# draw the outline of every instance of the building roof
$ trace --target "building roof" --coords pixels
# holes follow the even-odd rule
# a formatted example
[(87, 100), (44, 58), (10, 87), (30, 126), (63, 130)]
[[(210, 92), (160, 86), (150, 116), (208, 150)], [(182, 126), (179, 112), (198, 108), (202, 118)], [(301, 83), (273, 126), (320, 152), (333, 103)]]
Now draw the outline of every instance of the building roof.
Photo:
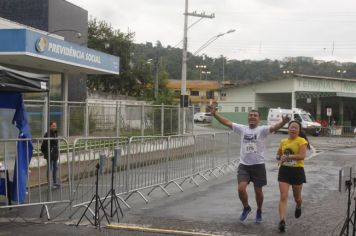
[(296, 74), (295, 78), (296, 77), (306, 78), (317, 79), (334, 80), (341, 81), (345, 81), (356, 82), (356, 79), (342, 78), (333, 77), (321, 76), (306, 75), (302, 74)]
[[(288, 77), (287, 77), (288, 79), (301, 78), (317, 79), (324, 80), (347, 81), (350, 82), (356, 82), (356, 79), (342, 78), (333, 77), (321, 76), (310, 75), (300, 74), (295, 74)], [(247, 86), (258, 83), (266, 83), (272, 81), (282, 80), (287, 79), (284, 77), (278, 77), (278, 78), (270, 80), (255, 80), (247, 82), (241, 83), (236, 83), (236, 84), (232, 86), (227, 86), (223, 88), (225, 89), (229, 89), (239, 87)]]

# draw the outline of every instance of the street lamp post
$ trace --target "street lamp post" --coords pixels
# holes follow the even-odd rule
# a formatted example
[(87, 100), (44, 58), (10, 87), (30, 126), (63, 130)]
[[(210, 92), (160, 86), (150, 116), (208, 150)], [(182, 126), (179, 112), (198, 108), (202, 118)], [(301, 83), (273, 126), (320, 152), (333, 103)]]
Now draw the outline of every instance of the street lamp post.
[(147, 60), (147, 64), (149, 64), (151, 69), (151, 64), (153, 64), (154, 62), (155, 67), (154, 84), (154, 99), (157, 100), (158, 96), (158, 92), (159, 84), (158, 79), (159, 75), (160, 59), (162, 58), (157, 58), (159, 59), (155, 60), (151, 58)]
[(200, 14), (196, 12), (189, 13), (188, 10), (188, 0), (185, 0), (184, 24), (183, 44), (182, 57), (182, 63), (181, 84), (181, 91), (180, 104), (183, 108), (182, 121), (183, 119), (182, 126), (182, 133), (185, 133), (185, 119), (186, 115), (185, 113), (185, 109), (188, 105), (188, 96), (186, 93), (186, 87), (187, 67), (187, 47), (188, 39), (187, 41), (188, 21), (188, 16), (191, 16), (203, 18), (209, 18), (211, 19), (215, 17), (215, 14), (207, 15), (204, 12)]
[[(188, 0), (185, 0), (185, 4), (184, 23), (184, 28), (183, 43), (182, 58), (182, 62), (181, 89), (181, 107), (185, 107), (186, 99), (187, 101), (186, 88), (186, 84), (187, 64), (187, 38), (188, 18)], [(183, 130), (185, 130), (184, 124), (185, 126), (185, 114), (183, 114)]]
[(232, 29), (228, 30), (228, 31), (224, 33), (220, 33), (212, 37), (208, 40), (193, 53), (193, 55), (197, 55), (199, 53), (208, 46), (219, 38), (227, 34), (228, 34), (232, 33), (236, 31), (235, 29)]
[(222, 61), (222, 85), (224, 83), (225, 77), (225, 59), (223, 55), (221, 55)]

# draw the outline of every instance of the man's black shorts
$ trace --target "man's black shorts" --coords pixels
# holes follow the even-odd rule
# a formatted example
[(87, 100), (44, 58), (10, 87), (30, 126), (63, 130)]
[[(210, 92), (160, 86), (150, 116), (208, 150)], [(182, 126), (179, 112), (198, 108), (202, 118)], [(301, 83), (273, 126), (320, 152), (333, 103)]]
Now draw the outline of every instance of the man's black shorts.
[(267, 181), (265, 164), (247, 165), (241, 164), (240, 162), (237, 172), (238, 183), (243, 182), (248, 182), (252, 181), (256, 187), (262, 187), (267, 184)]
[(281, 166), (279, 169), (278, 177), (278, 181), (287, 183), (291, 185), (300, 185), (304, 183), (306, 183), (306, 179), (305, 172), (303, 167), (297, 167)]

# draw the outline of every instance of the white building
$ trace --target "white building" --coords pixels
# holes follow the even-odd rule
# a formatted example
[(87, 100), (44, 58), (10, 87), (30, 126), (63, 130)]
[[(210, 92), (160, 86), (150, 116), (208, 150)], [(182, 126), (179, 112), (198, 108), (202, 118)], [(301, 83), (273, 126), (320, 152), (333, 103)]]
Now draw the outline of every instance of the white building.
[(339, 125), (356, 126), (356, 80), (350, 79), (336, 78), (296, 74), (280, 79), (269, 81), (252, 83), (226, 89), (222, 92), (225, 96), (219, 102), (220, 111), (225, 112), (247, 112), (252, 109), (256, 109), (260, 111), (263, 117), (265, 116), (269, 108), (277, 107), (286, 108), (302, 108), (308, 111), (318, 119), (327, 120), (328, 118), (326, 112), (327, 108), (332, 108), (332, 117)]

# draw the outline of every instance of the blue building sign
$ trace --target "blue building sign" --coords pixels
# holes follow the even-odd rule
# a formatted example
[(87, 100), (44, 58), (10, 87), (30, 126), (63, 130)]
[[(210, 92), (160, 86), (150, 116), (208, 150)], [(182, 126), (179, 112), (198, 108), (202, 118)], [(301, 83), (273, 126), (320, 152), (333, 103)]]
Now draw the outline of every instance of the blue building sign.
[(114, 56), (95, 50), (62, 40), (58, 38), (27, 29), (0, 29), (0, 37), (1, 41), (0, 48), (0, 55), (23, 55), (30, 56), (35, 58), (44, 59), (65, 64), (67, 65), (85, 68), (89, 69), (91, 74), (95, 74), (95, 70), (99, 73), (119, 74), (119, 57)]

